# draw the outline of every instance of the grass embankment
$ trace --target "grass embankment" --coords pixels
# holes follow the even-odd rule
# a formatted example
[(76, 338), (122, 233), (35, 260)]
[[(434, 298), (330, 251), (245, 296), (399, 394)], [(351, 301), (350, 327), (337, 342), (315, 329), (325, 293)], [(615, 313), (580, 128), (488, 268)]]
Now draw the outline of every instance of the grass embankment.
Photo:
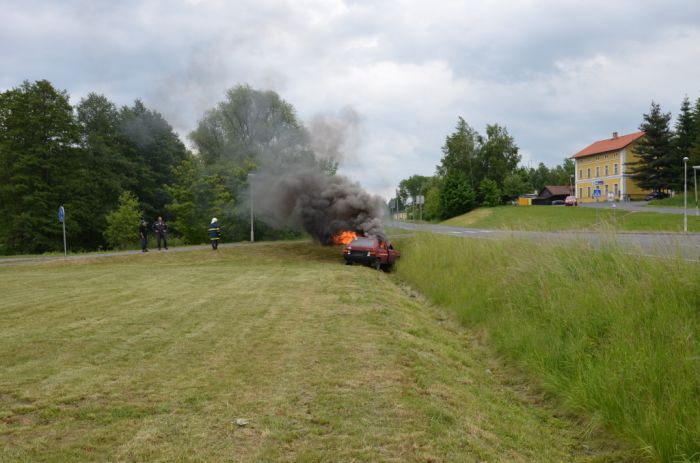
[[(684, 195), (681, 193), (674, 195), (676, 196), (659, 200), (655, 200), (649, 201), (648, 206), (659, 207), (675, 207), (684, 208)], [(694, 192), (689, 191), (688, 195), (687, 206), (688, 208), (693, 210), (693, 214), (696, 205)]]
[[(683, 215), (651, 212), (645, 212), (577, 207), (551, 206), (501, 206), (493, 208), (481, 208), (461, 216), (451, 218), (441, 224), (462, 227), (503, 230), (544, 231), (573, 231), (577, 230), (626, 231), (656, 231), (683, 232)], [(700, 217), (688, 216), (688, 229), (692, 232), (700, 232)]]
[(648, 259), (625, 255), (614, 249), (596, 250), (539, 245), (512, 240), (496, 241), (469, 240), (433, 235), (423, 235), (402, 241), (402, 258), (397, 275), (439, 304), (452, 309), (467, 325), (481, 327), (500, 351), (524, 370), (532, 373), (546, 389), (561, 398), (568, 409), (592, 417), (592, 424), (603, 424), (618, 432), (645, 453), (663, 462), (696, 460), (700, 457), (700, 313), (700, 266), (685, 261)]
[[(582, 428), (548, 406), (517, 377), (502, 368), (479, 342), (441, 309), (429, 307), (386, 274), (358, 266), (343, 266), (339, 250), (299, 242), (237, 246), (205, 251), (156, 253), (0, 267), (0, 461), (370, 461), (606, 461), (624, 454), (586, 436)], [(250, 419), (248, 426), (237, 427), (236, 418)]]

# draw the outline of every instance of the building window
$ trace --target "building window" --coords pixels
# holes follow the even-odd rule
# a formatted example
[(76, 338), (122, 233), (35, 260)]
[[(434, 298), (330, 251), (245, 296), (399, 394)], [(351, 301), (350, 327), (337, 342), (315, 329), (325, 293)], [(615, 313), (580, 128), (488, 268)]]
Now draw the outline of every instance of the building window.
[(582, 173), (582, 169), (580, 169), (579, 172), (579, 179), (582, 179), (583, 177)]
[(605, 172), (605, 176), (608, 176), (609, 172), (608, 164), (607, 166), (606, 164), (604, 168)]
[(590, 180), (591, 176), (591, 170), (589, 167), (587, 170), (587, 178), (589, 178)]
[(604, 158), (607, 159), (608, 159), (608, 153), (605, 153)]
[(596, 177), (597, 179), (600, 175), (600, 167), (598, 166), (596, 166)]
[(618, 197), (619, 193), (618, 188), (618, 184), (616, 184), (618, 183), (614, 184), (614, 193), (615, 197)]
[(579, 188), (579, 198), (583, 198), (583, 189), (581, 188)]
[(609, 187), (606, 183), (605, 185), (605, 195), (607, 198), (609, 191)]
[(597, 161), (600, 159), (600, 155), (596, 155), (595, 158), (596, 162)]
[(616, 162), (613, 167), (614, 167), (614, 174), (617, 175), (618, 173), (618, 165)]
[(591, 196), (591, 188), (589, 185), (587, 188), (587, 197), (590, 198)]

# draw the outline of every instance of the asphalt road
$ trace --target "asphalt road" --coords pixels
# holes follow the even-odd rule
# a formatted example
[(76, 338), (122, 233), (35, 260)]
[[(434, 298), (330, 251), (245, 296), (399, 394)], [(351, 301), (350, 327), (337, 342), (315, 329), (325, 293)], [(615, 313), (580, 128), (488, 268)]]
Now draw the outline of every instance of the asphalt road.
[(616, 244), (629, 253), (664, 258), (680, 257), (692, 261), (700, 261), (700, 234), (694, 233), (685, 234), (671, 233), (599, 233), (586, 231), (582, 232), (536, 232), (489, 230), (470, 228), (453, 227), (433, 224), (420, 224), (391, 221), (386, 225), (405, 230), (430, 232), (468, 238), (491, 239), (503, 239), (511, 237), (563, 244), (583, 241), (594, 247), (598, 247), (608, 244)]

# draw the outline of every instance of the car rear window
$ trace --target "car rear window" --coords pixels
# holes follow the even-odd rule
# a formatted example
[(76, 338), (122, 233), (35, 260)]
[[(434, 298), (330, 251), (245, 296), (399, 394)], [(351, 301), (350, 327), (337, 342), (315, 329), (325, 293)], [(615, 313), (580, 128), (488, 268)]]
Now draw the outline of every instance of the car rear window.
[(373, 246), (375, 243), (373, 239), (369, 238), (357, 238), (351, 242), (349, 246)]

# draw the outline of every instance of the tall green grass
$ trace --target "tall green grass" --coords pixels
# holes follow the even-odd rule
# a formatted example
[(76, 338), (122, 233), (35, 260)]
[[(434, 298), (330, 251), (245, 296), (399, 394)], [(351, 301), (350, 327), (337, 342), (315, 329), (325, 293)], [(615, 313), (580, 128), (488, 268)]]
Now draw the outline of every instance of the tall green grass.
[(612, 246), (601, 251), (580, 247), (555, 247), (517, 241), (482, 241), (431, 235), (423, 235), (401, 241), (402, 256), (397, 275), (438, 303), (452, 309), (464, 322), (484, 329), (492, 343), (509, 359), (536, 377), (545, 389), (558, 396), (569, 410), (590, 417), (593, 425), (603, 425), (626, 437), (645, 454), (660, 461), (697, 461), (700, 457), (700, 265), (682, 260), (650, 259), (627, 255)]

